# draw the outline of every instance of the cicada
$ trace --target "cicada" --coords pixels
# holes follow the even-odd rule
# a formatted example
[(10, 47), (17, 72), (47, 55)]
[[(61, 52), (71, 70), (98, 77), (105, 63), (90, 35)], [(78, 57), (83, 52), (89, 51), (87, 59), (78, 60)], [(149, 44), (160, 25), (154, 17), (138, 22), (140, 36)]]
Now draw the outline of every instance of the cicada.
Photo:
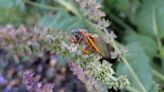
[(114, 50), (112, 46), (108, 44), (106, 44), (104, 40), (100, 37), (97, 36), (99, 35), (89, 33), (87, 30), (83, 29), (78, 29), (74, 30), (70, 33), (74, 36), (69, 39), (71, 43), (79, 45), (83, 45), (82, 51), (84, 54), (88, 54), (88, 55), (92, 53), (95, 53), (100, 55), (101, 56), (103, 57), (100, 59), (101, 63), (104, 59), (110, 62), (112, 62), (113, 59), (111, 57), (110, 52), (113, 52)]

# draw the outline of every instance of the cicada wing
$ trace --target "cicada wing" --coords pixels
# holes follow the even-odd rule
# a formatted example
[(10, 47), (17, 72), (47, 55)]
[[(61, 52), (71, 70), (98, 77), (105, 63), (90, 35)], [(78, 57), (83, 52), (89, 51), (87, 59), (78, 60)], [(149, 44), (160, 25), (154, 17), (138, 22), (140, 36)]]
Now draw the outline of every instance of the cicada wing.
[(104, 57), (109, 57), (110, 49), (103, 39), (99, 38), (98, 37), (95, 41), (96, 46), (99, 48), (101, 53), (100, 54)]

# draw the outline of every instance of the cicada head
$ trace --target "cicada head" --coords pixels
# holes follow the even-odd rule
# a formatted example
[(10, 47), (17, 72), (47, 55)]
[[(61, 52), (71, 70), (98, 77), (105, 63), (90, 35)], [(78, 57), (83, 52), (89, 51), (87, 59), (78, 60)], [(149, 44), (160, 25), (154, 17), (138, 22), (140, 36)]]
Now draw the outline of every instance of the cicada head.
[(75, 36), (85, 35), (87, 32), (88, 34), (87, 30), (83, 29), (75, 29), (73, 30), (72, 30), (71, 34)]
[(83, 41), (85, 40), (85, 34), (89, 33), (86, 31), (88, 30), (82, 29), (74, 29), (76, 30), (72, 30), (71, 35), (73, 35), (71, 39), (70, 40), (72, 43), (79, 44)]

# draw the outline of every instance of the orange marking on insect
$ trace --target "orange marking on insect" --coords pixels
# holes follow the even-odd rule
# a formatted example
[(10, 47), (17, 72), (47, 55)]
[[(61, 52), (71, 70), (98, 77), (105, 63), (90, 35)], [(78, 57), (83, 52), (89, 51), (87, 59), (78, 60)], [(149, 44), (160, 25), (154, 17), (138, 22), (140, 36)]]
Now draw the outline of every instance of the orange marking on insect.
[(94, 43), (92, 39), (87, 35), (86, 36), (88, 40), (94, 48), (98, 53), (101, 53), (99, 49), (98, 47), (97, 49), (97, 47)]
[(81, 50), (86, 54), (90, 54), (89, 51), (88, 51), (84, 48)]
[(72, 43), (77, 44), (81, 44), (83, 42), (85, 43), (84, 47), (85, 46), (82, 50), (84, 53), (89, 54), (93, 52), (97, 52), (98, 54), (102, 54), (100, 50), (101, 49), (97, 47), (95, 43), (95, 39), (97, 38), (93, 37), (92, 36), (92, 35), (87, 32), (87, 31), (83, 29), (78, 29), (80, 30), (74, 31), (74, 37), (71, 38), (73, 39), (70, 39)]

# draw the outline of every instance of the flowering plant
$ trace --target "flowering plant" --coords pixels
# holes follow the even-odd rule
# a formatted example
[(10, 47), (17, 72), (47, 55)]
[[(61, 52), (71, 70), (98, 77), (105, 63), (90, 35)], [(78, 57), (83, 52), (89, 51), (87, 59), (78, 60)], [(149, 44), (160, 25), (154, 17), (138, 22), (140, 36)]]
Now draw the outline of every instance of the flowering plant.
[(5, 92), (114, 92), (161, 92), (163, 88), (164, 75), (163, 74), (164, 65), (163, 60), (164, 54), (163, 37), (164, 39), (163, 30), (163, 25), (162, 27), (163, 19), (161, 16), (163, 11), (162, 0), (153, 1), (141, 0), (84, 0), (16, 0), (12, 1), (8, 0), (4, 0), (0, 2), (0, 69), (0, 91)]

